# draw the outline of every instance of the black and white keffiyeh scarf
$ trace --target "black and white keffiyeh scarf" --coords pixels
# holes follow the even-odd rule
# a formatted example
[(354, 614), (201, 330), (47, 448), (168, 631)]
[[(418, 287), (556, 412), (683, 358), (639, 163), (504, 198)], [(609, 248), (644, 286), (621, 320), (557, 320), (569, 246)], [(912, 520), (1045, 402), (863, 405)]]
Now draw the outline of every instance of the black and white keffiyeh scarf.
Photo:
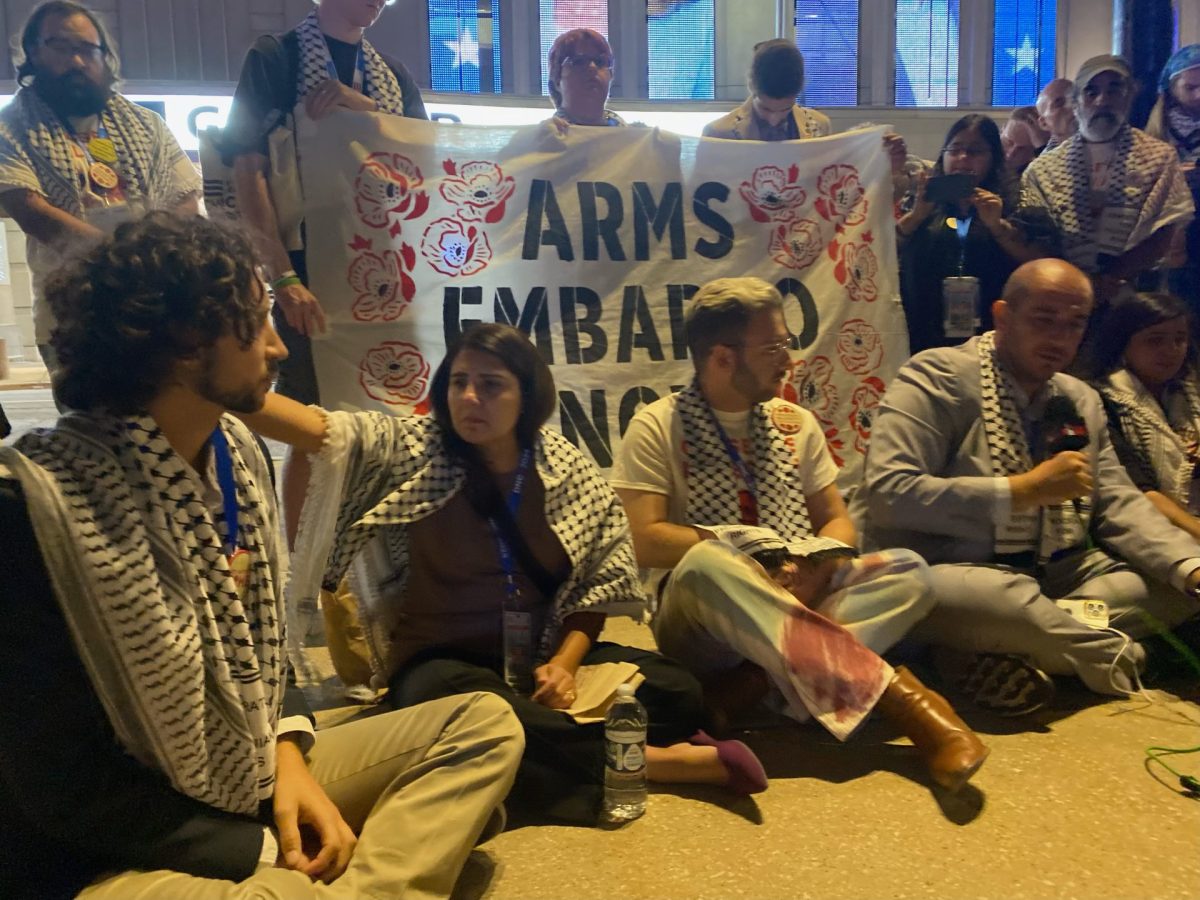
[[(329, 79), (329, 65), (331, 58), (324, 34), (320, 28), (315, 9), (296, 28), (300, 57), (298, 71), (297, 98), (301, 99), (317, 86)], [(404, 99), (402, 89), (393, 72), (372, 45), (364, 39), (361, 44), (365, 69), (363, 89), (365, 95), (376, 101), (381, 112), (397, 115), (404, 115)]]
[(1168, 109), (1166, 126), (1172, 142), (1178, 149), (1180, 161), (1186, 163), (1195, 163), (1200, 161), (1200, 117), (1192, 115), (1182, 108), (1175, 104), (1171, 104)]
[[(1144, 241), (1162, 226), (1187, 219), (1190, 195), (1176, 165), (1174, 148), (1126, 125), (1117, 133), (1115, 154), (1109, 166), (1109, 179), (1105, 194), (1102, 215), (1124, 210), (1128, 233), (1121, 248), (1108, 248), (1107, 253), (1122, 252)], [(1088, 273), (1097, 271), (1102, 221), (1092, 210), (1091, 162), (1087, 141), (1078, 132), (1053, 151), (1040, 155), (1026, 171), (1022, 184), (1021, 206), (1040, 206), (1049, 209), (1062, 235), (1064, 252), (1067, 259)]]
[[(1030, 471), (1034, 465), (1025, 431), (1015, 399), (1016, 389), (1004, 367), (996, 357), (995, 332), (987, 332), (978, 339), (977, 347), (980, 365), (981, 411), (994, 477), (1005, 477)], [(1011, 511), (1009, 519), (995, 528), (995, 553), (1002, 556), (1036, 549), (1039, 563), (1044, 563), (1056, 552), (1080, 545), (1086, 536), (1090, 515), (1090, 497), (1078, 500), (1079, 506), (1069, 503), (1023, 512)]]
[[(327, 412), (327, 436), (321, 452), (312, 458), (313, 466), (294, 551), (288, 602), (293, 609), (311, 608), (321, 586), (332, 591), (355, 562), (352, 583), (358, 598), (379, 687), (391, 676), (391, 632), (402, 610), (409, 563), (408, 526), (444, 507), (465, 485), (465, 470), (445, 449), (439, 424), (425, 417), (398, 417), (375, 413)], [(569, 558), (572, 571), (558, 589), (540, 641), (539, 655), (547, 659), (563, 619), (580, 610), (639, 617), (646, 613), (628, 523), (619, 499), (597, 469), (562, 434), (543, 428), (534, 449), (534, 465), (544, 489), (546, 520)], [(447, 552), (454, 553), (453, 536), (448, 536)]]
[(244, 591), (240, 596), (223, 548), (224, 517), (210, 515), (200, 478), (173, 449), (152, 418), (71, 414), (54, 429), (27, 433), (14, 448), (0, 448), (0, 475), (21, 480), (37, 539), (73, 641), (122, 746), (139, 761), (163, 772), (180, 793), (229, 813), (254, 815), (274, 789), (276, 732), (286, 680), (285, 630), (281, 599), (285, 570), (269, 477), (255, 441), (243, 424), (226, 415), (221, 421), (233, 462), (239, 512), (238, 546), (248, 551), (251, 563)]
[[(697, 525), (728, 525), (740, 522), (739, 493), (741, 486), (717, 427), (713, 413), (694, 379), (692, 384), (677, 396), (677, 408), (681, 419), (687, 483), (687, 522)], [(776, 427), (764, 404), (756, 404), (750, 412), (749, 433), (755, 457), (746, 461), (753, 471), (757, 485), (758, 524), (772, 529), (789, 542), (813, 535), (802, 485), (794, 463), (794, 451), (787, 446), (787, 436)]]
[(1186, 509), (1191, 507), (1191, 491), (1197, 464), (1198, 427), (1200, 423), (1200, 386), (1195, 375), (1190, 374), (1173, 384), (1181, 401), (1177, 415), (1173, 415), (1175, 404), (1168, 403), (1169, 410), (1164, 410), (1136, 376), (1126, 369), (1121, 369), (1109, 376), (1098, 388), (1106, 400), (1106, 408), (1116, 416), (1124, 442), (1136, 456), (1143, 472), (1154, 473), (1158, 489)]
[[(77, 141), (61, 120), (32, 88), (21, 88), (13, 99), (12, 106), (0, 119), (0, 128), (14, 145), (26, 151), (49, 203), (76, 216), (83, 210), (83, 187), (73, 151)], [(115, 146), (117, 157), (115, 167), (123, 178), (127, 199), (143, 201), (150, 209), (171, 206), (183, 199), (174, 183), (174, 164), (160, 152), (160, 141), (147, 117), (155, 114), (134, 104), (119, 94), (114, 93), (98, 118)]]

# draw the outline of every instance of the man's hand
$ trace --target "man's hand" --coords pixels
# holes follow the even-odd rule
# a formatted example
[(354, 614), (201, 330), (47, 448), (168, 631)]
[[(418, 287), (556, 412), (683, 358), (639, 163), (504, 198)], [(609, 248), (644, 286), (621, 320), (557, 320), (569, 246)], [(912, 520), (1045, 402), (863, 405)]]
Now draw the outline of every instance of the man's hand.
[(326, 329), (326, 317), (318, 300), (303, 284), (293, 284), (275, 289), (275, 299), (280, 306), (289, 325), (301, 334), (310, 336), (319, 333), (324, 333)]
[(1093, 486), (1093, 477), (1089, 457), (1079, 451), (1063, 451), (1046, 460), (1027, 472), (1009, 477), (1013, 510), (1019, 510), (1055, 505), (1091, 494)]
[(320, 119), (339, 108), (355, 111), (377, 111), (378, 107), (375, 101), (359, 91), (345, 85), (339, 80), (330, 78), (320, 84), (305, 96), (305, 106), (308, 116), (315, 121)]
[(278, 742), (274, 804), (274, 815), (280, 846), (281, 866), (301, 872), (311, 877), (330, 884), (346, 870), (356, 845), (357, 839), (337, 808), (310, 773), (299, 747), (292, 741), (285, 738)]
[(537, 685), (531, 699), (552, 709), (568, 709), (577, 698), (574, 676), (564, 667), (552, 661), (535, 669), (534, 674)]

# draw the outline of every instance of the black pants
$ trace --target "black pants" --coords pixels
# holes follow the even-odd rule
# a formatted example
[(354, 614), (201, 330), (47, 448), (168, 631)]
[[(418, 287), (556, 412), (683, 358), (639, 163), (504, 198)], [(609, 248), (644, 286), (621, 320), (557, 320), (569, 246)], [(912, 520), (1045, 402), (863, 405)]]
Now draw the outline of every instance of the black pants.
[[(279, 363), (279, 375), (275, 387), (276, 392), (306, 405), (320, 404), (320, 396), (313, 357), (311, 337), (300, 333), (287, 322), (282, 310), (278, 305), (273, 305), (271, 313), (275, 329), (288, 351), (288, 357)], [(305, 254), (301, 251), (288, 253), (292, 266), (307, 288), (308, 282)]]
[[(509, 801), (521, 820), (595, 824), (599, 817), (603, 791), (604, 763), (603, 724), (580, 725), (568, 716), (514, 692), (504, 681), (500, 662), (467, 656), (446, 648), (432, 648), (411, 659), (390, 680), (388, 697), (393, 707), (400, 708), (459, 693), (485, 690), (507, 699), (525, 728), (526, 748)], [(646, 680), (637, 690), (637, 697), (647, 709), (649, 719), (648, 744), (663, 746), (684, 740), (704, 725), (705, 715), (700, 684), (686, 669), (656, 653), (606, 642), (596, 642), (583, 660), (584, 665), (618, 662), (635, 662)]]

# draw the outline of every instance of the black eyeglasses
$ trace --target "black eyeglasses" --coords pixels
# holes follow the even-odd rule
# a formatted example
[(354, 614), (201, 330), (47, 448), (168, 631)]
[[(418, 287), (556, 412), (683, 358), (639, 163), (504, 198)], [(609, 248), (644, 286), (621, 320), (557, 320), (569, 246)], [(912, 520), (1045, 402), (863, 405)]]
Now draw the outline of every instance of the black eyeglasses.
[(63, 38), (49, 38), (41, 41), (42, 46), (56, 55), (64, 59), (71, 59), (77, 56), (85, 61), (98, 61), (103, 57), (105, 50), (104, 46), (89, 42), (78, 42)]

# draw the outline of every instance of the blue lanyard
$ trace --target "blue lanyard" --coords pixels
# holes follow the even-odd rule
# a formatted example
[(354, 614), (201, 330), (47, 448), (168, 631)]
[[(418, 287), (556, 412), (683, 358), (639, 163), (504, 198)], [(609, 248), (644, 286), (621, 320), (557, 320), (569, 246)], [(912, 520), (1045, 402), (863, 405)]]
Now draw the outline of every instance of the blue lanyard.
[(971, 224), (973, 220), (973, 215), (962, 218), (956, 218), (955, 225), (960, 245), (960, 250), (958, 270), (959, 277), (964, 274), (965, 266), (965, 252), (967, 239)]
[(211, 440), (218, 483), (221, 492), (227, 530), (224, 546), (227, 556), (232, 556), (237, 548), (239, 510), (236, 493), (236, 483), (234, 478), (232, 457), (225, 437), (219, 426), (213, 432)]
[[(490, 517), (488, 522), (497, 546), (498, 553), (505, 578), (506, 598), (510, 603), (514, 603), (519, 593), (515, 580), (516, 565), (509, 543), (504, 537), (494, 517)], [(510, 515), (515, 522), (532, 454), (531, 448), (526, 448), (522, 453), (516, 478), (506, 501)]]
[[(363, 93), (366, 69), (363, 48), (360, 42), (357, 53), (353, 81), (353, 89), (358, 92)], [(333, 80), (340, 81), (340, 77), (335, 64), (330, 57), (327, 61), (327, 71), (329, 75)]]
[(713, 423), (729, 457), (731, 462), (737, 470), (747, 489), (753, 505), (752, 513), (754, 521), (745, 522), (741, 524), (757, 524), (757, 482), (754, 474), (741, 455), (721, 424), (712, 408), (708, 407)]

